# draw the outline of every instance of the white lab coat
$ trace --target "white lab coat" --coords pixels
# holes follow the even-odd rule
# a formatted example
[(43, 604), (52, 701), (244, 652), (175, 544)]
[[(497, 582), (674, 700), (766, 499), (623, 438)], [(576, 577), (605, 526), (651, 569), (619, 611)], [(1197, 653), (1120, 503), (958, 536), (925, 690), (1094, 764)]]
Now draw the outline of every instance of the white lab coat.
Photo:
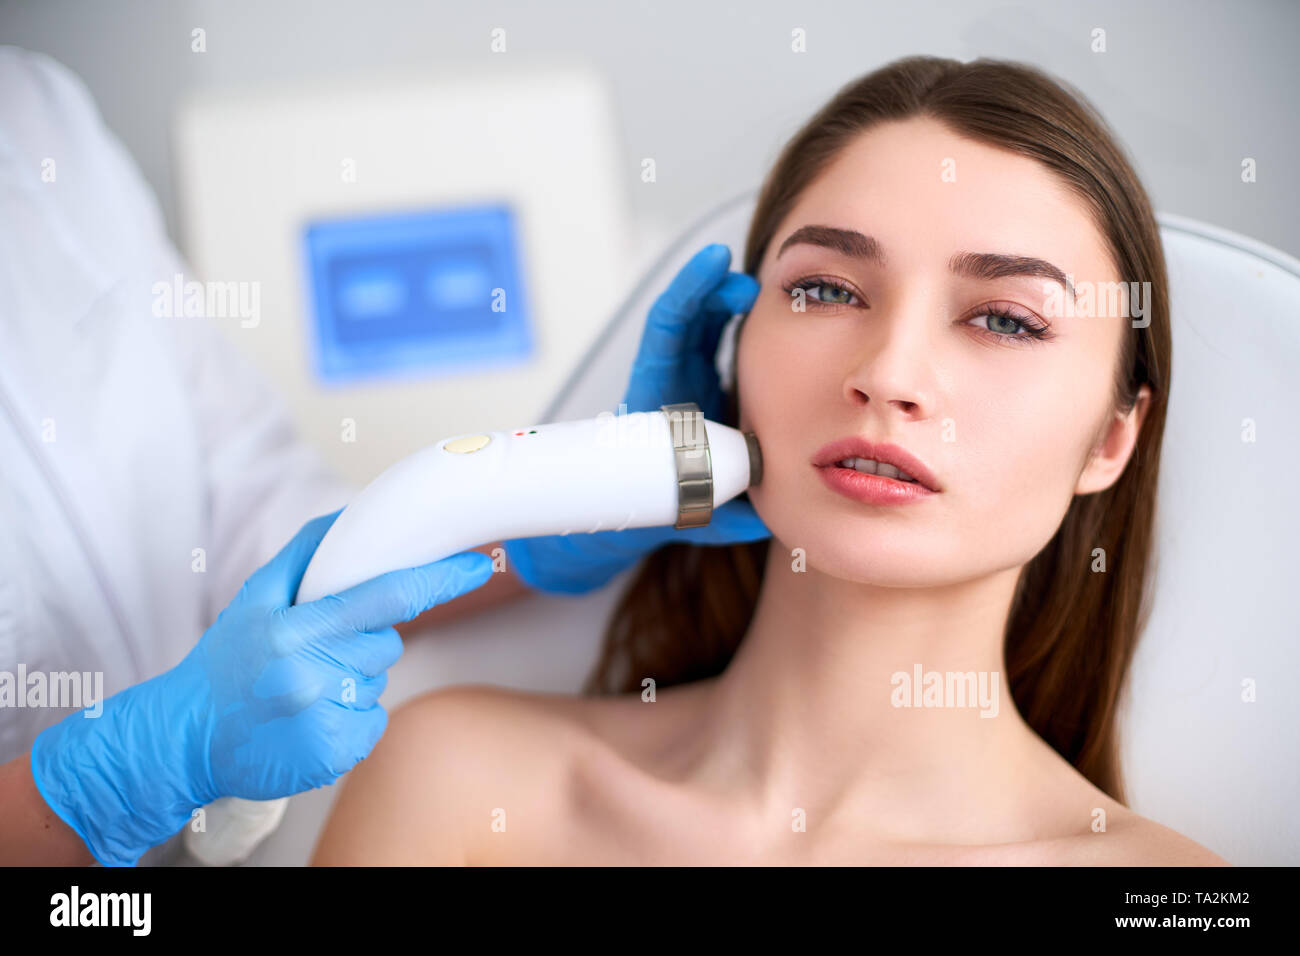
[[(82, 81), (47, 56), (0, 46), (0, 670), (102, 672), (105, 697), (158, 674), (180, 661), (252, 572), (280, 549), (306, 519), (341, 507), (355, 490), (327, 469), (315, 451), (299, 441), (277, 396), (210, 322), (232, 320), (154, 317), (152, 287), (190, 272), (168, 239), (154, 197), (123, 147), (104, 126)], [(72, 709), (0, 708), (0, 763), (24, 754), (40, 730), (68, 715)]]

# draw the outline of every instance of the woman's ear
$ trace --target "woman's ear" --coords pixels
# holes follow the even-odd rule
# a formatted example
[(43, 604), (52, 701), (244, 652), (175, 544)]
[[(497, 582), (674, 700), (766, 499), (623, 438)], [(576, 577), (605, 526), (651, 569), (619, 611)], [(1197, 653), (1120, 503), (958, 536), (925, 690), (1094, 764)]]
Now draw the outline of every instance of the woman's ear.
[(1143, 384), (1132, 409), (1125, 413), (1114, 412), (1093, 448), (1090, 457), (1076, 483), (1075, 494), (1088, 494), (1106, 490), (1119, 478), (1128, 462), (1134, 448), (1149, 407), (1151, 393), (1149, 385)]

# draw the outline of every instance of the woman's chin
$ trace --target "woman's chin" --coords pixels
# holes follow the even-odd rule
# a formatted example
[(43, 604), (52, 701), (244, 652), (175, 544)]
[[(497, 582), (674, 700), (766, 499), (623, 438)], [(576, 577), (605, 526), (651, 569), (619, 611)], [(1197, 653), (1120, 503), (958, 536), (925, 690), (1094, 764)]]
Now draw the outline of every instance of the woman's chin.
[[(899, 534), (848, 536), (843, 524), (820, 529), (810, 528), (805, 520), (796, 533), (787, 539), (775, 530), (771, 547), (783, 549), (787, 567), (793, 572), (810, 571), (857, 583), (882, 587), (934, 587), (946, 585), (967, 576), (952, 567), (951, 555), (938, 548), (927, 548), (913, 535), (910, 540), (898, 541)], [(772, 570), (780, 570), (780, 560), (773, 556)]]

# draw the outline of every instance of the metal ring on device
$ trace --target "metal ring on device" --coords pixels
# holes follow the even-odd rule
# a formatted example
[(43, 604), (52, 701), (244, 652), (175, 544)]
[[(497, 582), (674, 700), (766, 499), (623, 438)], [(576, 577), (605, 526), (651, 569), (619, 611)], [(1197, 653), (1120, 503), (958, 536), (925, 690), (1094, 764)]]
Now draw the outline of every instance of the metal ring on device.
[(702, 413), (697, 403), (687, 402), (660, 406), (668, 419), (673, 441), (678, 485), (678, 517), (674, 526), (679, 529), (705, 526), (709, 524), (713, 509), (713, 483), (710, 450)]

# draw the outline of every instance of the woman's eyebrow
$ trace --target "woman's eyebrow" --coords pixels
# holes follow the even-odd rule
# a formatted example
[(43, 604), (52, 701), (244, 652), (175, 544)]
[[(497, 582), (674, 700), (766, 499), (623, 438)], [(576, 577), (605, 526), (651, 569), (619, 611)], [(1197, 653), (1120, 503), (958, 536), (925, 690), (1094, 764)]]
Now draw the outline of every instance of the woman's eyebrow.
[[(954, 255), (949, 262), (950, 270), (956, 274), (982, 280), (1019, 276), (1038, 276), (1058, 282), (1074, 299), (1078, 296), (1069, 278), (1061, 269), (1042, 259), (995, 253), (980, 253), (962, 252)], [(777, 254), (777, 259), (790, 247), (801, 243), (824, 247), (851, 258), (863, 259), (881, 266), (885, 264), (884, 252), (877, 240), (858, 231), (822, 225), (805, 225), (794, 231), (781, 245)]]
[(977, 253), (963, 252), (953, 256), (949, 264), (954, 273), (978, 279), (989, 280), (1014, 276), (1038, 276), (1060, 283), (1073, 299), (1077, 299), (1077, 294), (1069, 277), (1059, 268), (1044, 260), (1036, 258), (992, 253)]
[(857, 231), (822, 225), (804, 225), (787, 237), (781, 245), (777, 254), (778, 259), (791, 245), (806, 244), (824, 247), (848, 257), (865, 259), (878, 265), (884, 266), (885, 258), (879, 243), (873, 238)]

